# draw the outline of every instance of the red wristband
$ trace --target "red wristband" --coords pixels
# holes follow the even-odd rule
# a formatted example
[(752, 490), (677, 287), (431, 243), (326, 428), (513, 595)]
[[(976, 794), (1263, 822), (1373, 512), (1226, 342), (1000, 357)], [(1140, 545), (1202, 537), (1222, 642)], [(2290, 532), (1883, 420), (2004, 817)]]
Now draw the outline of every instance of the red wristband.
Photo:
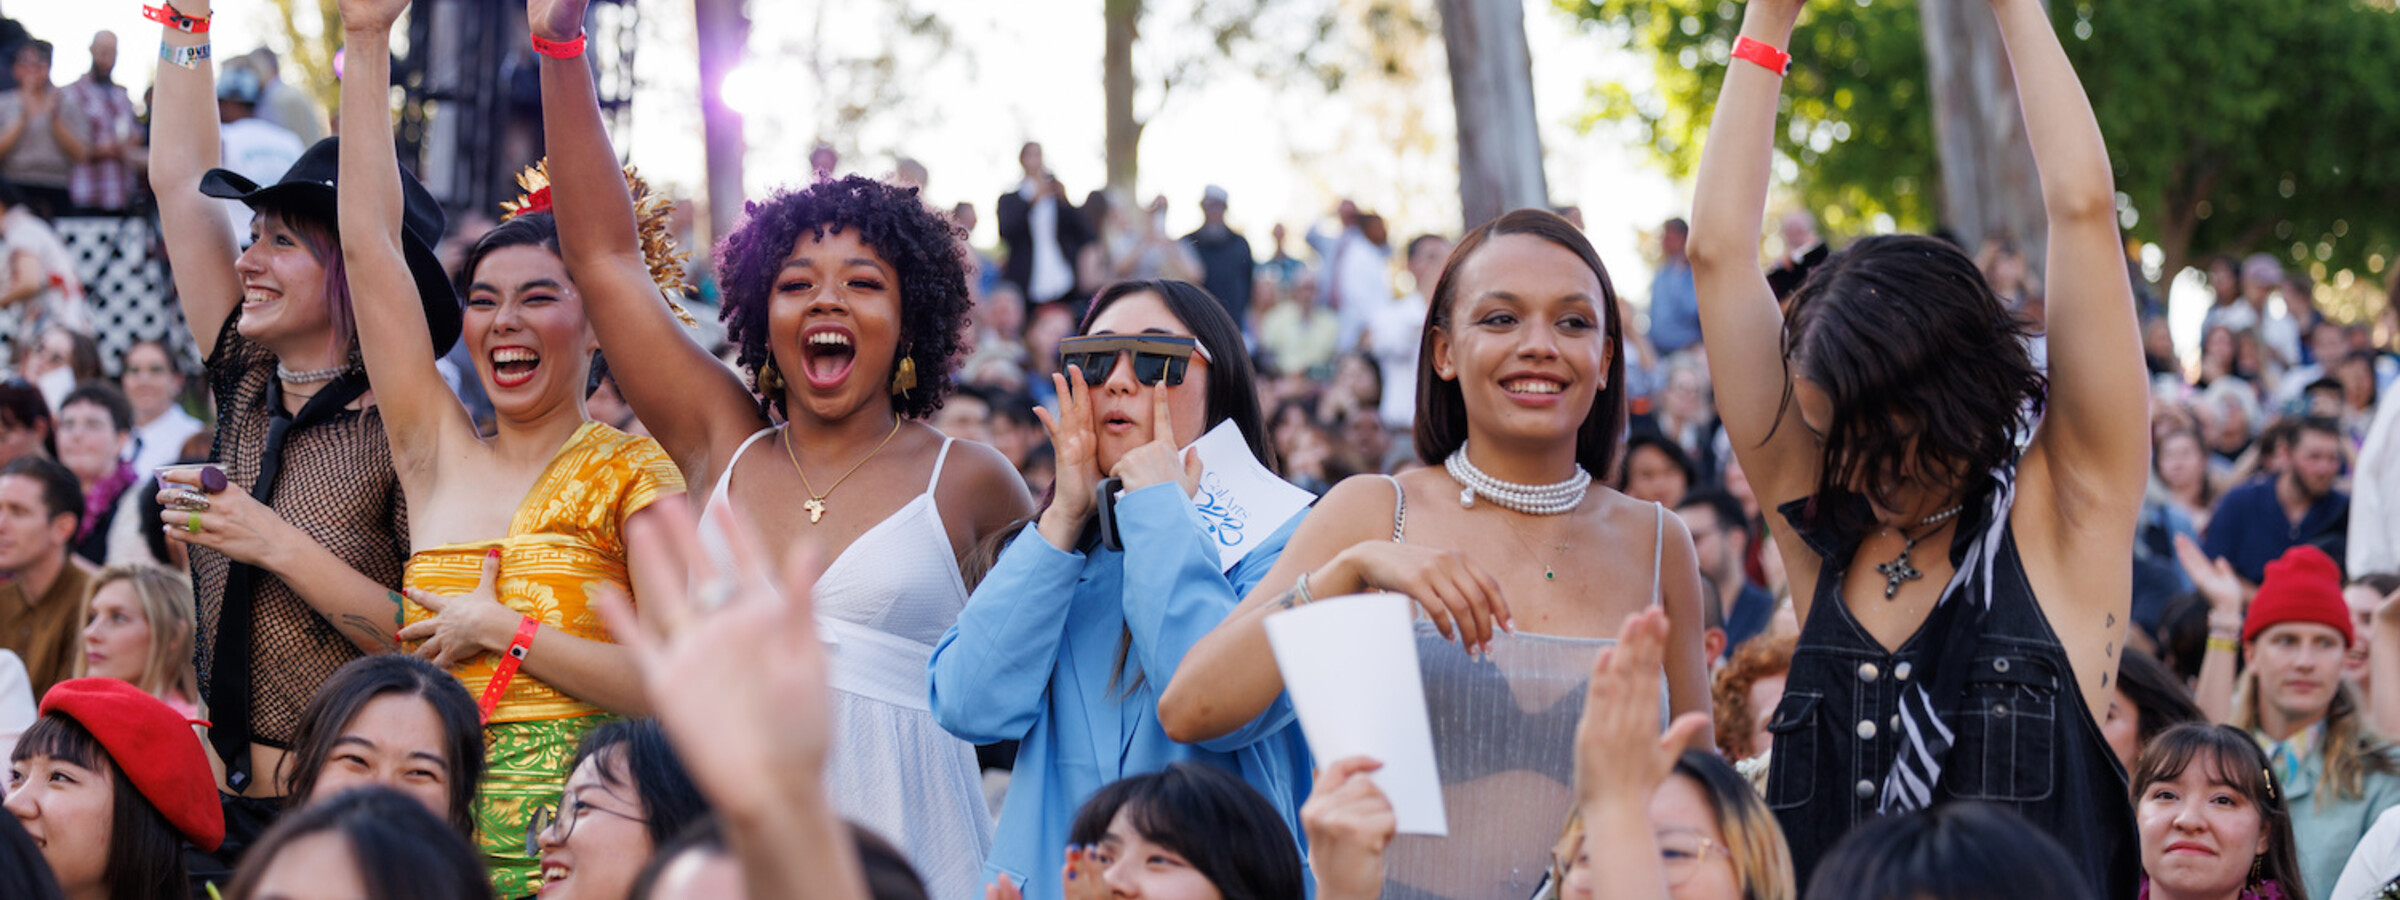
[(1789, 54), (1768, 44), (1745, 36), (1737, 38), (1731, 52), (1732, 57), (1749, 61), (1779, 76), (1787, 75), (1790, 62)]
[(509, 647), (500, 660), (479, 701), (480, 722), (488, 724), (497, 704), (513, 681), (540, 627), (541, 622), (529, 614), (522, 619)]
[(210, 24), (209, 19), (186, 16), (174, 8), (171, 2), (163, 2), (158, 6), (143, 6), (144, 18), (186, 33), (199, 34), (208, 33)]
[(550, 41), (538, 35), (531, 35), (532, 48), (539, 54), (558, 59), (570, 59), (582, 55), (586, 46), (587, 34), (580, 33), (569, 41)]

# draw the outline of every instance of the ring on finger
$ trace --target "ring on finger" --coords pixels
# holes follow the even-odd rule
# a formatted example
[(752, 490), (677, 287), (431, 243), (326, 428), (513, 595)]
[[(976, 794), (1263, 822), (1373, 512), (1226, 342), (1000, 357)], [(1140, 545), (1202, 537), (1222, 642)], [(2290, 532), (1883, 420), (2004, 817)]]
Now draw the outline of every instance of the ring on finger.
[(211, 509), (211, 502), (207, 496), (189, 490), (177, 489), (170, 492), (166, 502), (168, 508), (184, 512), (200, 512)]
[(735, 584), (731, 578), (720, 576), (709, 579), (700, 584), (695, 593), (695, 605), (699, 610), (710, 611), (720, 608), (727, 603), (735, 592)]
[(203, 520), (200, 512), (194, 511), (189, 514), (185, 524), (185, 530), (191, 534), (196, 534), (202, 531)]

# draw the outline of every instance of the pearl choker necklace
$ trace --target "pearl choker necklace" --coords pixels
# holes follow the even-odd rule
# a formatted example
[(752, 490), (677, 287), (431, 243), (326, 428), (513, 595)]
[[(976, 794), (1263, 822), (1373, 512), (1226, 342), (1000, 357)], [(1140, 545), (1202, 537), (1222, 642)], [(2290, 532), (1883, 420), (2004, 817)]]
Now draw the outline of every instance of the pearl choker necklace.
[(277, 367), (278, 378), (285, 383), (302, 385), (329, 382), (349, 371), (351, 367), (347, 365), (329, 368), (309, 370), (293, 370), (285, 367), (279, 363)]
[(1478, 494), (1504, 508), (1531, 515), (1556, 515), (1572, 511), (1580, 505), (1592, 481), (1592, 475), (1579, 465), (1571, 478), (1558, 483), (1538, 485), (1517, 484), (1496, 479), (1477, 468), (1467, 457), (1466, 447), (1462, 444), (1461, 448), (1449, 456), (1444, 465), (1449, 474), (1464, 486), (1459, 496), (1461, 508), (1473, 508)]

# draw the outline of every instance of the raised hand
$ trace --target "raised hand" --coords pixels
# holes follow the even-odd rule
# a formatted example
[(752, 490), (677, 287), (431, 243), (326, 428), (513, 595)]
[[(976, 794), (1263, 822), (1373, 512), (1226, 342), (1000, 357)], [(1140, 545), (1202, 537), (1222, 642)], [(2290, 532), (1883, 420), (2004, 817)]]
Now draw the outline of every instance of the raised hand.
[(1196, 494), (1203, 469), (1202, 462), (1196, 454), (1183, 454), (1173, 432), (1170, 410), (1165, 389), (1163, 385), (1152, 388), (1154, 440), (1127, 452), (1111, 470), (1110, 475), (1120, 479), (1127, 492), (1170, 481), (1180, 483), (1187, 497)]
[(1588, 809), (1594, 805), (1627, 804), (1646, 810), (1656, 788), (1668, 775), (1681, 752), (1709, 722), (1705, 713), (1688, 713), (1677, 718), (1662, 734), (1659, 727), (1662, 663), (1669, 626), (1664, 610), (1653, 606), (1627, 619), (1616, 646), (1599, 651), (1589, 685), (1584, 712), (1577, 731), (1575, 780), (1580, 804)]
[(1368, 776), (1383, 764), (1367, 757), (1350, 757), (1335, 762), (1318, 774), (1314, 789), (1300, 813), (1310, 850), (1309, 865), (1315, 879), (1318, 900), (1370, 900), (1379, 896), (1385, 877), (1385, 853), (1396, 832), (1396, 816), (1389, 802)]
[(532, 33), (547, 40), (568, 41), (584, 31), (585, 14), (591, 0), (531, 0), (528, 5), (528, 20)]
[(410, 0), (340, 0), (339, 5), (343, 27), (347, 30), (372, 31), (387, 31), (391, 29), (400, 13), (410, 6)]
[(1093, 847), (1069, 847), (1066, 854), (1066, 861), (1062, 869), (1062, 888), (1066, 900), (1110, 900), (1112, 893), (1106, 881), (1106, 869), (1108, 864), (1098, 857)]
[(2230, 612), (2237, 616), (2243, 613), (2245, 602), (2243, 584), (2228, 562), (2221, 559), (2210, 559), (2188, 536), (2177, 535), (2174, 542), (2178, 562), (2195, 587), (2208, 601), (2212, 612)]
[(1052, 499), (1038, 526), (1042, 534), (1061, 550), (1070, 550), (1095, 505), (1095, 490), (1102, 477), (1097, 467), (1090, 389), (1079, 366), (1069, 365), (1064, 374), (1052, 374), (1060, 409), (1055, 415), (1044, 407), (1033, 410), (1046, 429), (1053, 448), (1056, 472)]
[(818, 635), (811, 593), (820, 567), (795, 547), (778, 584), (758, 563), (754, 540), (727, 515), (715, 538), (726, 542), (728, 560), (721, 562), (704, 552), (687, 505), (678, 497), (652, 505), (663, 512), (658, 521), (635, 520), (628, 541), (691, 573), (700, 595), (692, 598), (671, 585), (644, 595), (645, 615), (639, 617), (623, 596), (603, 598), (598, 608), (612, 639), (630, 649), (639, 662), (655, 714), (702, 790), (720, 809), (748, 810), (777, 803), (785, 793), (820, 791), (832, 729), (827, 650)]
[(420, 642), (413, 654), (445, 669), (469, 661), (485, 653), (505, 652), (523, 616), (501, 603), (496, 592), (500, 571), (500, 552), (496, 548), (485, 555), (477, 588), (465, 595), (450, 596), (413, 588), (405, 589), (403, 593), (410, 600), (437, 614), (401, 629), (397, 636), (401, 642)]

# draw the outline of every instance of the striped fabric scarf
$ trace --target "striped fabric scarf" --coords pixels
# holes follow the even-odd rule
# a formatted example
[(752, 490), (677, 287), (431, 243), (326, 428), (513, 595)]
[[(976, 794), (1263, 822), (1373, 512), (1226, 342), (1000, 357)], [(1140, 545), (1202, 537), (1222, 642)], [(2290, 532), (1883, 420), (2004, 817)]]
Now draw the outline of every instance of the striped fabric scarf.
[[(1956, 738), (1953, 730), (1943, 721), (1932, 688), (1945, 679), (1933, 678), (1917, 680), (1901, 699), (1898, 717), (1904, 745), (1892, 769), (1884, 778), (1878, 810), (1882, 814), (1905, 813), (1928, 808)], [(1936, 610), (1953, 603), (1972, 603), (1975, 607), (1954, 612), (1975, 614), (1975, 619), (1992, 608), (1995, 576), (1995, 561), (2006, 536), (2015, 489), (2015, 470), (2013, 465), (1994, 470), (1995, 488), (1990, 492), (1988, 514), (1936, 604)], [(1944, 654), (1965, 654), (1969, 648), (1945, 645)]]

